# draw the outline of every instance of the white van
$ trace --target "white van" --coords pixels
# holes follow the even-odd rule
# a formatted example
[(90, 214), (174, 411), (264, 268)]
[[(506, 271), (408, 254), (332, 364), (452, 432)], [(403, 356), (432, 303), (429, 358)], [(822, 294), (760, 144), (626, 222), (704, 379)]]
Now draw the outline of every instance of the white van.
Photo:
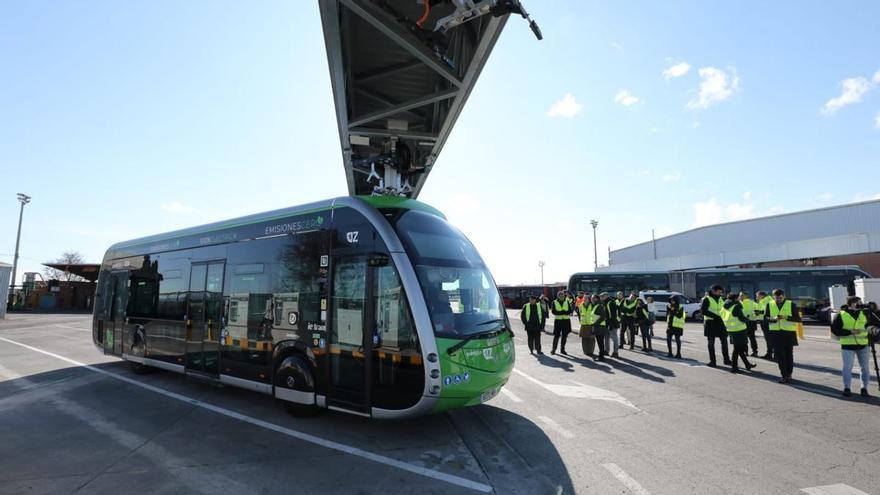
[(671, 297), (676, 295), (685, 310), (686, 317), (698, 321), (702, 319), (701, 306), (700, 302), (692, 302), (681, 293), (672, 291), (649, 290), (639, 292), (638, 297), (647, 303), (647, 297), (652, 297), (653, 301), (649, 306), (649, 311), (653, 311), (659, 321), (666, 318), (666, 307)]

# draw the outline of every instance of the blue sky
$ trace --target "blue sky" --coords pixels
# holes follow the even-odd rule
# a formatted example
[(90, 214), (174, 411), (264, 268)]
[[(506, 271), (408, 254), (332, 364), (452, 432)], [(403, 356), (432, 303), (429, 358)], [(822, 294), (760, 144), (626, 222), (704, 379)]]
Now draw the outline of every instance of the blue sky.
[[(873, 2), (583, 2), (533, 0), (525, 3), (546, 37), (538, 43), (521, 19), (510, 20), (419, 199), (439, 207), (475, 242), (500, 283), (533, 283), (539, 276), (537, 261), (544, 258), (546, 280), (565, 280), (572, 272), (591, 269), (593, 254), (589, 219), (599, 220), (599, 260), (603, 264), (608, 250), (650, 239), (652, 227), (661, 236), (700, 225), (878, 197), (880, 161), (880, 4)], [(25, 214), (19, 272), (40, 270), (40, 263), (73, 249), (97, 263), (108, 245), (129, 238), (346, 194), (326, 60), (316, 3), (308, 1), (286, 2), (39, 2), (0, 2), (0, 261), (11, 263), (18, 215), (17, 191), (34, 197)]]

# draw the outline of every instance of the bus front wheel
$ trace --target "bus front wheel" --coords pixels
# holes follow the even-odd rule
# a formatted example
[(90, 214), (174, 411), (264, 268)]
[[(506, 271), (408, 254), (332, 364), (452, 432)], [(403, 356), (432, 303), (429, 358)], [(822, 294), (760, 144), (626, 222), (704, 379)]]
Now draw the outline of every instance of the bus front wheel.
[[(317, 415), (321, 410), (314, 403), (310, 404), (301, 403), (282, 396), (286, 395), (295, 396), (314, 395), (314, 380), (311, 368), (307, 360), (300, 355), (292, 354), (283, 358), (276, 368), (275, 379), (276, 397), (283, 401), (286, 409), (290, 414), (299, 417), (308, 417)], [(294, 399), (299, 397), (290, 397)]]

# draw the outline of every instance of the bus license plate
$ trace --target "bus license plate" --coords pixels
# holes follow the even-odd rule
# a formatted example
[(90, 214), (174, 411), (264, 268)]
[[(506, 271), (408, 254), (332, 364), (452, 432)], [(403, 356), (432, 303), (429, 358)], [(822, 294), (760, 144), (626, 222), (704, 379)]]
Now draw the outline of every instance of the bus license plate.
[(490, 400), (496, 396), (499, 392), (501, 387), (497, 387), (492, 389), (481, 394), (480, 400), (482, 404)]

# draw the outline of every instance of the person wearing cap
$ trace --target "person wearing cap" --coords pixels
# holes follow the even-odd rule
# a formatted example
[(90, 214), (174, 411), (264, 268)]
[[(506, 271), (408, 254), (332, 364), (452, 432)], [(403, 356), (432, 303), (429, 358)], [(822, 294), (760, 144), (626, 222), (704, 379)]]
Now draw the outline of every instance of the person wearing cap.
[(731, 365), (728, 350), (727, 335), (721, 313), (724, 303), (724, 299), (722, 294), (723, 288), (718, 284), (712, 286), (710, 291), (703, 299), (701, 306), (701, 310), (704, 320), (704, 335), (707, 339), (707, 342), (710, 360), (708, 366), (713, 367), (717, 366), (715, 350), (715, 340), (720, 339), (722, 353), (725, 365)]
[[(573, 300), (566, 291), (559, 291), (556, 298), (553, 302), (552, 310), (551, 311), (554, 316), (554, 322), (553, 337), (551, 355), (555, 355), (558, 346), (562, 355), (568, 355), (565, 348), (568, 335), (571, 331), (571, 321), (570, 321), (572, 310), (571, 303)], [(561, 339), (561, 347), (559, 345)]]
[(539, 355), (543, 355), (541, 344), (541, 334), (546, 319), (546, 315), (543, 310), (542, 306), (537, 300), (536, 295), (529, 295), (529, 302), (524, 305), (521, 314), (521, 319), (525, 327), (527, 335), (527, 343), (531, 354), (537, 353)]
[(765, 314), (765, 318), (768, 322), (771, 338), (774, 344), (774, 351), (781, 375), (779, 382), (785, 384), (792, 383), (792, 376), (794, 364), (793, 347), (798, 345), (797, 338), (797, 323), (802, 321), (798, 306), (792, 301), (787, 299), (785, 293), (782, 289), (774, 289), (773, 294), (774, 300), (768, 304)]
[(542, 307), (542, 311), (545, 316), (544, 322), (542, 326), (542, 332), (549, 333), (546, 330), (546, 322), (547, 320), (546, 315), (550, 315), (550, 302), (548, 297), (544, 294), (542, 294), (539, 299), (539, 303)]
[(626, 299), (622, 300), (619, 304), (619, 308), (621, 324), (621, 348), (628, 342), (631, 351), (635, 344), (636, 322), (636, 311), (639, 301), (636, 292), (632, 291)]
[(851, 296), (847, 298), (847, 303), (835, 317), (831, 325), (831, 331), (839, 340), (842, 357), (843, 396), (847, 397), (851, 396), (852, 373), (854, 362), (857, 358), (860, 367), (861, 395), (865, 397), (869, 397), (868, 388), (870, 381), (869, 353), (870, 339), (867, 329), (869, 321), (869, 313), (864, 309), (860, 308), (861, 300), (858, 296)]

